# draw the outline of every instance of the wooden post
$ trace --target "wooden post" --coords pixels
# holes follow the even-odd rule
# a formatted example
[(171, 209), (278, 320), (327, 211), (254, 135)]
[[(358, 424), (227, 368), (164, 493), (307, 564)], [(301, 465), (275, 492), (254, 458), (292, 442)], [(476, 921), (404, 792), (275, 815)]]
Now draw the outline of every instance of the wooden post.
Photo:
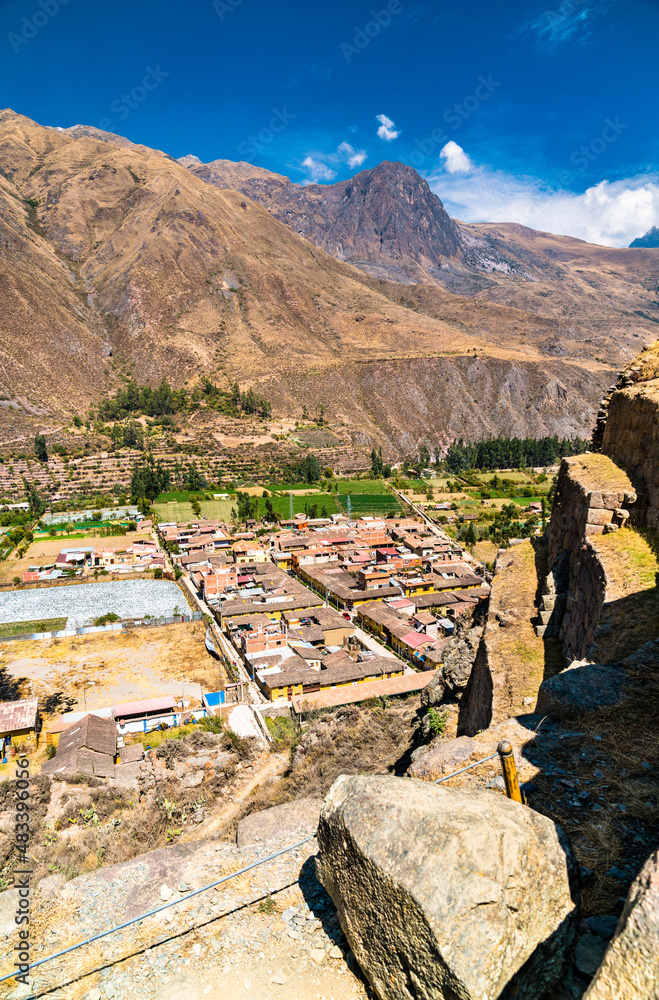
[(513, 750), (511, 743), (507, 741), (501, 741), (497, 748), (501, 762), (507, 797), (522, 804), (522, 799), (517, 774)]

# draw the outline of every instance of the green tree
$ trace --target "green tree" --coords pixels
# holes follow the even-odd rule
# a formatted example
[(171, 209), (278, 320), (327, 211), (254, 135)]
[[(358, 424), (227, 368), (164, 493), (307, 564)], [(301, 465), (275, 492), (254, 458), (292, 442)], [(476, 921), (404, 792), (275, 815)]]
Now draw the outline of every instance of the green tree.
[(153, 455), (149, 453), (146, 457), (134, 466), (131, 478), (131, 499), (134, 504), (144, 498), (154, 501), (160, 493), (164, 492), (169, 488), (171, 480), (170, 474), (160, 461), (156, 464)]
[(48, 461), (48, 455), (46, 439), (43, 434), (38, 434), (35, 436), (34, 443), (36, 456), (39, 461), (44, 463)]
[(296, 466), (296, 472), (302, 481), (310, 483), (318, 481), (321, 477), (321, 467), (318, 458), (314, 455), (308, 455)]
[(36, 486), (22, 477), (23, 486), (25, 491), (26, 497), (29, 507), (31, 517), (35, 519), (40, 518), (46, 510), (46, 503), (38, 492)]

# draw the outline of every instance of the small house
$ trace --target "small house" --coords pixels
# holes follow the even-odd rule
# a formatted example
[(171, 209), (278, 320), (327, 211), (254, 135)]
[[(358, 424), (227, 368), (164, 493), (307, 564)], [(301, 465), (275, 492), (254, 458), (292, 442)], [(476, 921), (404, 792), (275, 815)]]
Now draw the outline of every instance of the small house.
[(37, 698), (30, 698), (25, 700), (5, 702), (0, 702), (0, 739), (3, 745), (8, 744), (15, 746), (26, 744), (31, 744), (36, 747), (40, 723)]

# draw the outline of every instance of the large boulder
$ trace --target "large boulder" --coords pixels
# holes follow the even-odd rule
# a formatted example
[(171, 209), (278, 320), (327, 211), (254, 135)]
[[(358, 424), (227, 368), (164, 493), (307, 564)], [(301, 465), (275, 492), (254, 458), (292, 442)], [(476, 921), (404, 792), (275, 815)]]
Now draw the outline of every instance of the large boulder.
[(309, 798), (302, 798), (250, 814), (238, 823), (237, 844), (241, 847), (260, 841), (266, 841), (276, 838), (287, 837), (298, 833), (301, 837), (316, 833), (323, 799)]
[(539, 689), (536, 708), (536, 713), (566, 719), (622, 702), (628, 697), (627, 687), (629, 682), (628, 675), (621, 668), (608, 665), (584, 664), (569, 668), (543, 681)]
[(576, 930), (578, 869), (567, 838), (552, 821), (515, 802), (488, 792), (446, 788), (395, 776), (341, 776), (325, 798), (318, 831), (320, 851), (316, 872), (335, 902), (343, 930), (356, 957), (381, 1000), (501, 1000), (513, 996), (518, 1000), (537, 1000), (560, 979)]
[(421, 693), (422, 704), (433, 705), (440, 703), (448, 691), (449, 696), (458, 697), (467, 686), (474, 662), (476, 658), (483, 631), (482, 627), (475, 627), (458, 636), (451, 638), (444, 648), (443, 655), (443, 666), (436, 673), (433, 679)]
[[(457, 738), (440, 742), (426, 753), (415, 759), (408, 769), (407, 775), (427, 781), (434, 781), (438, 778), (458, 770), (468, 762), (477, 750), (482, 750), (481, 746), (473, 738), (462, 736)], [(481, 756), (486, 756), (482, 751)]]
[(614, 936), (583, 1000), (650, 1000), (659, 999), (659, 851), (656, 851), (647, 861), (631, 887)]

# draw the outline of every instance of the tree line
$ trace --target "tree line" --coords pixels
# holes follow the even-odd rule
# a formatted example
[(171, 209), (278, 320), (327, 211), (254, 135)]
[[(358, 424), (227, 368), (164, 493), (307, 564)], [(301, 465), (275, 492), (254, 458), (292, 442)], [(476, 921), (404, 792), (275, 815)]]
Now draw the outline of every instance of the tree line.
[(584, 453), (590, 449), (590, 441), (578, 437), (560, 439), (556, 436), (537, 439), (531, 438), (508, 438), (500, 436), (471, 444), (466, 443), (461, 439), (451, 444), (442, 463), (448, 471), (455, 474), (469, 469), (488, 470), (511, 468), (546, 467), (554, 464), (561, 458)]

